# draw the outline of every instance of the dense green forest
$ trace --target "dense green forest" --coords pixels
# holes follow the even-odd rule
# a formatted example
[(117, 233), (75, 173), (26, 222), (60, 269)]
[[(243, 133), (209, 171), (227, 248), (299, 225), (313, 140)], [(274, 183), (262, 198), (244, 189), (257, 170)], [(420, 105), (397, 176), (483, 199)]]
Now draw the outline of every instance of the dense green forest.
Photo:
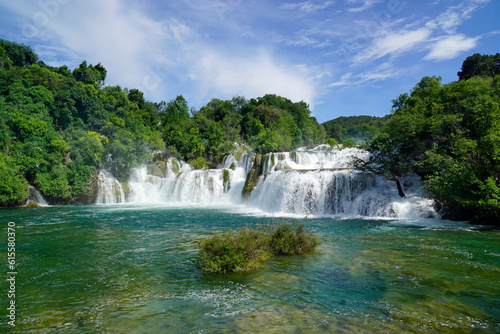
[(384, 117), (368, 116), (356, 116), (340, 117), (326, 122), (322, 124), (326, 131), (328, 137), (336, 140), (337, 142), (346, 144), (352, 143), (359, 144), (365, 140), (370, 140), (377, 135), (390, 117), (390, 114)]
[(325, 130), (311, 115), (308, 105), (304, 102), (294, 103), (287, 99), (274, 95), (248, 100), (242, 97), (225, 100), (214, 99), (199, 110), (190, 109), (186, 100), (180, 95), (169, 102), (154, 103), (145, 100), (142, 91), (105, 85), (106, 69), (101, 64), (93, 65), (84, 62), (72, 71), (65, 66), (53, 67), (44, 64), (31, 47), (0, 39), (0, 206), (17, 206), (27, 199), (27, 185), (33, 185), (52, 203), (86, 203), (93, 199), (98, 168), (110, 170), (114, 176), (122, 180), (127, 179), (132, 168), (152, 160), (154, 151), (165, 151), (179, 156), (198, 168), (214, 165), (236, 146), (244, 143), (259, 153), (289, 150), (297, 146), (318, 144), (325, 141)]
[(500, 226), (500, 53), (493, 56), (475, 54), (467, 58), (458, 74), (460, 80), (443, 85), (440, 77), (425, 77), (408, 93), (403, 94), (393, 101), (392, 114), (385, 127), (366, 147), (372, 154), (368, 162), (356, 161), (356, 167), (382, 175), (398, 183), (400, 178), (413, 173), (422, 176), (429, 195), (445, 208), (445, 217), (462, 220), (471, 220), (478, 223), (492, 223)]

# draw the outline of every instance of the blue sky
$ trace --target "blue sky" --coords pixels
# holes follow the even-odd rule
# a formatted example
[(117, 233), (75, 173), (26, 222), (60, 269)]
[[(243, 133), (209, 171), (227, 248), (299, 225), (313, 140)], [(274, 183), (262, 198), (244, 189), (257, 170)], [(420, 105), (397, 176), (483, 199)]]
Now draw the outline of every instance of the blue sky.
[(425, 75), (441, 76), (444, 83), (454, 81), (464, 59), (473, 53), (494, 54), (500, 51), (500, 0), (470, 0), (466, 1), (340, 0), (279, 1), (235, 0), (140, 1), (122, 0), (0, 0), (0, 37), (32, 46), (45, 63), (54, 66), (67, 65), (71, 68), (77, 67), (84, 59), (93, 64), (101, 62), (108, 71), (107, 84), (141, 89), (151, 101), (169, 101), (181, 93), (195, 109), (203, 106), (212, 98), (229, 99), (233, 96), (258, 97), (270, 93), (281, 95), (295, 101), (303, 100), (310, 104), (313, 114), (321, 122), (341, 116), (360, 115), (382, 116), (390, 113), (393, 99), (412, 88)]

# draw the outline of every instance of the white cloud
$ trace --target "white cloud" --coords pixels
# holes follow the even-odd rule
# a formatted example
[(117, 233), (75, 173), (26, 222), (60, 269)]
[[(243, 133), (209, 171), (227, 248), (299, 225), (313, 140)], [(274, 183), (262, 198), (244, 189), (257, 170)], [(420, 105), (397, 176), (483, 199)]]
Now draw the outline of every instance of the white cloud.
[(427, 41), (431, 34), (431, 30), (426, 28), (421, 28), (413, 31), (404, 31), (396, 33), (389, 33), (382, 37), (375, 39), (370, 47), (365, 50), (354, 57), (354, 63), (381, 58), (387, 55), (395, 55), (412, 50), (413, 48), (422, 43)]
[(443, 38), (439, 40), (432, 46), (429, 54), (424, 57), (425, 60), (443, 60), (456, 58), (458, 56), (463, 52), (470, 50), (476, 46), (478, 38), (471, 38), (464, 36), (466, 35), (458, 34), (457, 35), (449, 36)]
[(318, 33), (312, 30), (301, 30), (296, 33), (294, 37), (278, 36), (275, 39), (276, 42), (291, 46), (303, 47), (320, 48), (324, 48), (330, 46), (331, 44), (329, 39), (319, 35)]
[(325, 9), (328, 8), (334, 4), (334, 1), (327, 1), (320, 3), (315, 2), (311, 0), (308, 0), (310, 1), (306, 1), (297, 3), (286, 3), (281, 6), (281, 8), (286, 9), (298, 9), (303, 12), (307, 12), (307, 13)]
[(372, 7), (376, 4), (382, 2), (379, 0), (348, 0), (347, 2), (351, 4), (358, 4), (358, 6), (356, 7), (352, 7), (347, 9), (348, 12), (356, 13), (364, 11)]
[(283, 96), (295, 101), (303, 100), (312, 106), (316, 95), (312, 74), (305, 65), (289, 66), (278, 64), (267, 51), (261, 50), (254, 54), (243, 57), (232, 57), (213, 50), (209, 51), (205, 50), (198, 64), (190, 74), (190, 78), (203, 86), (203, 90), (216, 96), (222, 96), (229, 98), (234, 95), (243, 95), (249, 98), (261, 96), (268, 94), (275, 94)]
[(452, 34), (456, 32), (456, 28), (463, 24), (467, 20), (469, 19), (476, 10), (485, 6), (491, 0), (469, 0), (461, 3), (455, 6), (450, 7), (435, 19), (428, 22), (426, 26), (432, 29), (439, 28), (443, 30), (446, 34)]
[(347, 73), (343, 75), (339, 80), (328, 85), (328, 87), (335, 87), (348, 86), (353, 84), (355, 82), (351, 80), (351, 79), (353, 75), (352, 73)]
[(383, 81), (401, 74), (401, 71), (394, 68), (393, 64), (390, 62), (386, 62), (388, 63), (383, 63), (374, 69), (354, 74), (351, 72), (344, 74), (339, 80), (328, 85), (327, 87), (359, 86), (360, 85), (369, 84), (380, 81)]

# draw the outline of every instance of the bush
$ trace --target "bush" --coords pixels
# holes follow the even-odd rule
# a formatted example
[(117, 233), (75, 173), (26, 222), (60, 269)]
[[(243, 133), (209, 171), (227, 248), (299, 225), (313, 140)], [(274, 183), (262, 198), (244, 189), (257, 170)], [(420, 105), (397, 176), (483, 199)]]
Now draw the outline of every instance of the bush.
[(342, 143), (342, 148), (350, 148), (358, 146), (352, 141), (347, 140)]
[(290, 224), (285, 224), (284, 222), (275, 224), (270, 227), (270, 236), (271, 234), (270, 247), (274, 254), (282, 254), (287, 255), (308, 253), (312, 251), (320, 244), (318, 238), (311, 233), (307, 231), (304, 224), (299, 224), (294, 221)]
[(326, 142), (331, 148), (332, 150), (335, 147), (339, 148), (339, 145), (337, 141), (333, 138), (328, 138)]
[(231, 231), (220, 234), (215, 234), (213, 237), (199, 241), (200, 254), (199, 252), (199, 261), (201, 266), (205, 271), (210, 272), (224, 273), (229, 272), (240, 272), (249, 271), (257, 269), (261, 262), (265, 260), (271, 255), (269, 251), (269, 236), (262, 230), (254, 230), (247, 228), (235, 231)]
[(223, 273), (232, 272), (246, 272), (258, 269), (262, 262), (270, 258), (273, 254), (280, 255), (285, 255), (302, 254), (314, 251), (320, 243), (317, 237), (307, 231), (304, 224), (299, 224), (292, 220), (292, 224), (280, 223), (274, 223), (268, 226), (255, 229), (246, 228), (215, 235), (199, 242), (199, 263), (202, 269), (207, 272)]
[(188, 163), (195, 169), (201, 169), (205, 167), (206, 163), (205, 159), (202, 157), (198, 157), (193, 159), (188, 160)]

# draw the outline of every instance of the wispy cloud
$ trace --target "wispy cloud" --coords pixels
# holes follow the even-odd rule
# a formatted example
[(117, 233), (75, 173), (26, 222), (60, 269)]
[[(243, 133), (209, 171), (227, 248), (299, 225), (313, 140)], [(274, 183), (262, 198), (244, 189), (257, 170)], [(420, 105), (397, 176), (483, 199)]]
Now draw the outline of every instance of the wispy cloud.
[[(478, 10), (486, 5), (491, 0), (468, 0), (456, 5), (449, 7), (432, 19), (427, 19), (427, 21), (410, 21), (408, 17), (404, 20), (395, 20), (391, 26), (380, 27), (374, 34), (367, 47), (358, 49), (356, 53), (352, 58), (352, 62), (356, 64), (374, 61), (387, 56), (391, 58), (398, 57), (411, 52), (416, 53), (428, 50), (431, 51), (423, 58), (426, 60), (437, 60), (452, 59), (458, 56), (463, 52), (473, 49), (477, 44), (479, 37), (468, 37), (462, 34), (457, 34), (456, 30)], [(395, 23), (403, 23), (398, 30)], [(350, 3), (362, 0), (349, 0)]]
[(355, 13), (362, 12), (372, 7), (376, 4), (381, 2), (381, 0), (348, 0), (347, 3), (352, 4), (357, 6), (355, 7), (351, 7), (347, 9), (348, 12)]
[(435, 20), (432, 20), (427, 23), (427, 27), (434, 29), (438, 28), (442, 30), (446, 33), (451, 34), (455, 33), (457, 28), (470, 18), (475, 11), (483, 7), (488, 4), (492, 0), (468, 0), (461, 3), (455, 6), (450, 7), (436, 18)]
[(477, 44), (478, 38), (470, 38), (466, 36), (461, 34), (456, 34), (458, 35), (447, 36), (438, 40), (434, 45), (432, 45), (430, 53), (423, 58), (426, 60), (444, 60), (451, 59), (455, 58), (464, 52), (473, 49)]
[(294, 36), (279, 36), (275, 38), (276, 42), (291, 46), (303, 47), (320, 48), (324, 48), (332, 45), (328, 37), (322, 36), (325, 34), (319, 34), (315, 31), (309, 30), (302, 30), (297, 32)]
[(420, 44), (428, 40), (431, 35), (431, 30), (426, 28), (420, 28), (415, 30), (409, 31), (391, 32), (384, 36), (374, 40), (371, 46), (354, 57), (354, 62), (357, 63), (381, 58), (387, 55), (393, 56), (410, 51)]
[(331, 7), (334, 3), (334, 1), (328, 1), (320, 2), (309, 0), (310, 1), (306, 1), (297, 3), (286, 3), (281, 6), (281, 8), (286, 9), (297, 9), (303, 12), (310, 13), (310, 12), (314, 12), (325, 9)]
[(328, 84), (328, 87), (335, 87), (356, 86), (368, 84), (372, 84), (376, 82), (383, 81), (396, 76), (400, 75), (402, 71), (395, 68), (391, 62), (385, 62), (375, 68), (376, 69), (369, 70), (355, 74), (349, 72), (341, 76), (339, 80), (332, 83)]

